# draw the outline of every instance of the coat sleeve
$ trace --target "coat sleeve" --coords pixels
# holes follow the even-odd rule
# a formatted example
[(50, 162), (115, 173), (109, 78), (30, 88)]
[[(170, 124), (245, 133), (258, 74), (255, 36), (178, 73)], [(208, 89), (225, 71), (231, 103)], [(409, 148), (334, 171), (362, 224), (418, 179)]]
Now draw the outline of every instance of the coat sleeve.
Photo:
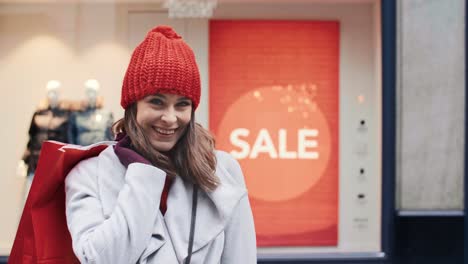
[(112, 126), (114, 122), (114, 118), (112, 113), (109, 112), (108, 117), (105, 133), (105, 140), (113, 140)]
[[(225, 242), (221, 262), (223, 264), (234, 264), (241, 263), (246, 264), (257, 263), (257, 259), (256, 236), (252, 212), (247, 194), (245, 194), (237, 206), (230, 219), (228, 224), (225, 229)], [(229, 155), (227, 170), (238, 181), (241, 186), (245, 188), (245, 183), (243, 174), (240, 165), (233, 157)]]
[(34, 136), (37, 132), (38, 129), (36, 124), (35, 122), (35, 118), (37, 114), (37, 112), (36, 111), (33, 115), (28, 132), (29, 138), (26, 149), (24, 153), (22, 158), (25, 162), (25, 163), (29, 165), (29, 163), (32, 151), (32, 147), (34, 138)]
[(75, 144), (77, 144), (78, 140), (77, 141), (78, 134), (77, 129), (76, 118), (76, 113), (71, 113), (69, 118), (69, 122), (67, 130), (68, 143)]
[(166, 175), (163, 171), (153, 166), (137, 163), (131, 164), (126, 171), (124, 187), (120, 190), (114, 210), (108, 217), (104, 216), (98, 191), (97, 171), (97, 157), (81, 162), (70, 172), (65, 181), (66, 193), (66, 211), (67, 223), (72, 239), (74, 252), (81, 263), (110, 263), (114, 264), (123, 263), (136, 263), (152, 237), (152, 230), (157, 217), (160, 199)]

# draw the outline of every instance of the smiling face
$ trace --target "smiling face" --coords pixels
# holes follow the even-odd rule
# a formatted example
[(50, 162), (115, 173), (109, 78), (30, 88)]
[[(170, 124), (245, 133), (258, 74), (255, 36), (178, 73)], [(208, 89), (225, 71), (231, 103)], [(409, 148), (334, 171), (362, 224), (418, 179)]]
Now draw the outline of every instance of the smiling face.
[(162, 94), (150, 95), (142, 99), (137, 102), (137, 112), (136, 119), (138, 124), (148, 138), (154, 148), (159, 151), (164, 152), (171, 150), (184, 133), (186, 128), (190, 123), (192, 111), (192, 103), (190, 99), (179, 95), (160, 93)]

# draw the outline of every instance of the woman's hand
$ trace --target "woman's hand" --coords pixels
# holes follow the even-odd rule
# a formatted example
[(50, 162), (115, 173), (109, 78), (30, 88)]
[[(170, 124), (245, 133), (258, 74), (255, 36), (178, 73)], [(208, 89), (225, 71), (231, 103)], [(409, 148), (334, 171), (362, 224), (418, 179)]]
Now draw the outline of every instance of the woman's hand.
[(124, 135), (124, 136), (117, 137), (118, 142), (114, 147), (115, 154), (116, 154), (122, 164), (127, 168), (132, 163), (142, 163), (150, 165), (152, 164), (145, 158), (132, 149), (131, 145), (131, 141), (128, 135)]

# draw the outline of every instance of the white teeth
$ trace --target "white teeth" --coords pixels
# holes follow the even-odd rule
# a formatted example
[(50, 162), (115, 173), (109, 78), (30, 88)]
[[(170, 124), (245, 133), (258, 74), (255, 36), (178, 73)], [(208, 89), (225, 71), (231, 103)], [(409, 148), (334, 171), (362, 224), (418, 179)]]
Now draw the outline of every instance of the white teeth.
[(155, 128), (156, 131), (162, 134), (169, 135), (174, 134), (175, 132), (175, 130), (167, 130), (159, 128)]

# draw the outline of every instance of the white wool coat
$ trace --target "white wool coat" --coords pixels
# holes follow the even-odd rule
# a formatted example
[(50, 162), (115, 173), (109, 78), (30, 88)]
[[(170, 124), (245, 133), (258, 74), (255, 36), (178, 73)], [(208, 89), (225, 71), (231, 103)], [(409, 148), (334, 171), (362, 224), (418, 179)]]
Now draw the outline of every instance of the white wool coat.
[[(82, 161), (74, 167), (65, 180), (67, 224), (73, 241), (73, 250), (81, 263), (115, 264), (146, 263), (170, 264), (183, 263), (187, 256), (190, 228), (193, 185), (184, 181), (180, 177), (176, 177), (171, 187), (167, 201), (167, 211), (163, 217), (159, 209), (160, 199), (166, 176), (165, 172), (153, 166), (140, 163), (133, 163), (126, 169), (119, 161), (113, 150), (113, 146), (108, 146), (99, 156)], [(200, 190), (198, 194), (198, 206), (191, 264), (245, 264), (256, 263), (256, 239), (253, 218), (241, 169), (237, 161), (225, 152), (216, 151), (217, 165), (216, 174), (220, 179), (221, 184), (215, 191), (207, 193)]]

